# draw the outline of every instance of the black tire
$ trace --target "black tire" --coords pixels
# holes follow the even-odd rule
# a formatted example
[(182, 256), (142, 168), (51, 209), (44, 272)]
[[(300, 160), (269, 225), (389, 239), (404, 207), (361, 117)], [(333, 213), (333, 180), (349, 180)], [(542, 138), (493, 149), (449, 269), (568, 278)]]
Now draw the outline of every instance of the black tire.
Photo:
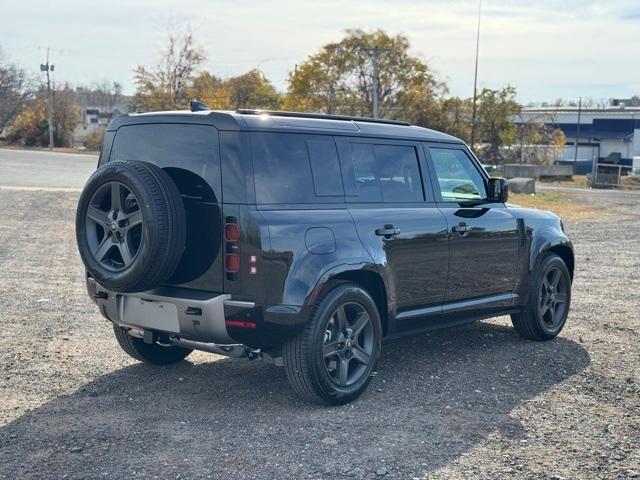
[[(561, 257), (553, 253), (549, 253), (543, 259), (534, 275), (531, 283), (528, 302), (522, 312), (511, 315), (513, 326), (522, 337), (532, 340), (541, 341), (553, 339), (559, 334), (565, 325), (571, 302), (571, 276), (565, 263)], [(550, 288), (552, 281), (557, 278), (558, 284), (558, 290)], [(555, 293), (550, 293), (552, 289)]]
[(146, 344), (142, 339), (129, 335), (127, 329), (114, 325), (114, 333), (118, 343), (125, 353), (137, 360), (156, 365), (166, 365), (179, 362), (186, 358), (193, 350), (181, 347), (173, 346), (166, 347), (156, 344)]
[[(380, 317), (375, 303), (367, 292), (355, 284), (344, 283), (331, 288), (319, 301), (303, 331), (284, 345), (283, 354), (286, 373), (289, 382), (294, 391), (304, 400), (327, 405), (335, 405), (347, 403), (357, 398), (367, 387), (373, 370), (380, 356), (382, 332)], [(346, 372), (343, 385), (341, 371)], [(328, 353), (333, 349), (337, 350), (332, 354)], [(340, 370), (345, 363), (346, 369)], [(340, 325), (348, 325), (342, 329)]]
[(76, 235), (79, 252), (87, 270), (98, 283), (108, 289), (118, 292), (136, 292), (151, 289), (166, 281), (174, 272), (184, 252), (186, 236), (186, 217), (182, 200), (175, 184), (161, 168), (145, 162), (117, 160), (109, 162), (100, 168), (89, 178), (80, 197), (76, 217)]

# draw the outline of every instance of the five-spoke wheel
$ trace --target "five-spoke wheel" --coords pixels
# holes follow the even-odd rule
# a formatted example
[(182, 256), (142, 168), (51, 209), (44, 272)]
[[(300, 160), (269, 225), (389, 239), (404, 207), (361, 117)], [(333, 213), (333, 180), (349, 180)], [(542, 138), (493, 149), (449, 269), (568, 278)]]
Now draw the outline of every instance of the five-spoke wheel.
[(363, 306), (354, 302), (349, 302), (339, 306), (329, 320), (325, 334), (323, 352), (326, 370), (330, 378), (340, 386), (348, 386), (358, 381), (366, 370), (371, 360), (374, 344), (374, 336), (371, 318)]
[(567, 303), (567, 282), (561, 270), (557, 267), (552, 267), (547, 272), (543, 279), (540, 291), (539, 308), (539, 315), (550, 328), (557, 326), (558, 322), (563, 321)]
[(143, 215), (137, 198), (124, 184), (115, 181), (106, 183), (95, 192), (91, 199), (86, 212), (87, 220), (85, 224), (90, 251), (96, 260), (105, 267), (111, 270), (120, 270), (128, 267), (133, 261), (140, 248), (144, 230), (143, 225)]

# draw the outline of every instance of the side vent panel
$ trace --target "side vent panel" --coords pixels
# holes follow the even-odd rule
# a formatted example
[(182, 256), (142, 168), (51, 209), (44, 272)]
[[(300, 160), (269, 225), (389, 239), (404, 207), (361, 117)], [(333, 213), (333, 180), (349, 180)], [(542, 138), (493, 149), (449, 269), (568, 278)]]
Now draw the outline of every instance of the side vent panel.
[(521, 256), (524, 252), (527, 244), (526, 229), (524, 219), (518, 217), (517, 222), (518, 248), (519, 254)]

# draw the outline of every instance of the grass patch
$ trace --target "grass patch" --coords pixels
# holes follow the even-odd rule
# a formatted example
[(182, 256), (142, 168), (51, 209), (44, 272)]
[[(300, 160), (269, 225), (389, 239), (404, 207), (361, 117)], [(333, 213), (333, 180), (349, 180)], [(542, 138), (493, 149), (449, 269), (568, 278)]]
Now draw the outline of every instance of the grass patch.
[(600, 209), (598, 209), (578, 203), (571, 194), (554, 192), (544, 192), (536, 194), (509, 194), (509, 202), (516, 205), (527, 208), (532, 208), (550, 211), (563, 219), (570, 220), (586, 220), (601, 217), (607, 212)]

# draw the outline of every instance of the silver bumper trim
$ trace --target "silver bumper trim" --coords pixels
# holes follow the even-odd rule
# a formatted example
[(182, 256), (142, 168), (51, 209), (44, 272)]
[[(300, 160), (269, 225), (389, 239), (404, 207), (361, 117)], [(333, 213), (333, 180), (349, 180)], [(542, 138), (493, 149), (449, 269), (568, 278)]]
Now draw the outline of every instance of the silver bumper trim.
[(252, 302), (238, 302), (231, 300), (231, 294), (213, 294), (209, 297), (190, 298), (161, 295), (154, 291), (122, 294), (107, 290), (91, 278), (87, 279), (89, 292), (105, 317), (118, 325), (146, 330), (164, 332), (200, 342), (209, 342), (219, 344), (236, 344), (237, 342), (228, 335), (225, 323), (225, 306), (239, 308), (253, 308)]

